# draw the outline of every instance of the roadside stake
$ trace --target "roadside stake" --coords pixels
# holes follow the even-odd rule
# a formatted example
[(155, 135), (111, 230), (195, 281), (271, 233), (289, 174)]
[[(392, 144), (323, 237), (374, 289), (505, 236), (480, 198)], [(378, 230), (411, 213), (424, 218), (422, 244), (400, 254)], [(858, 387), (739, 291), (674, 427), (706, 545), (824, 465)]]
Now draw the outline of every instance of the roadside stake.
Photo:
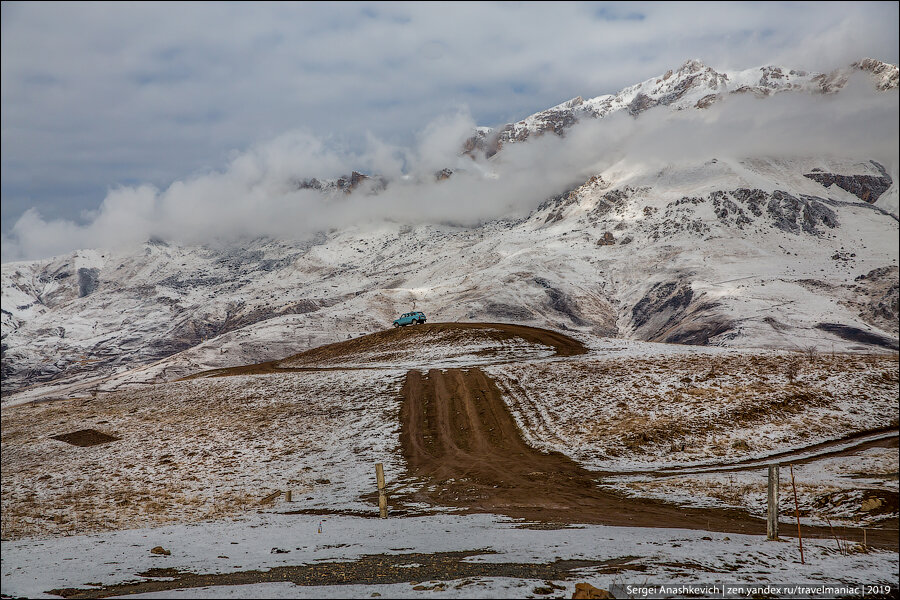
[(385, 489), (385, 482), (383, 468), (383, 463), (376, 463), (376, 475), (379, 498), (379, 504), (380, 518), (384, 519), (387, 518), (387, 499)]
[(805, 564), (802, 545), (802, 537), (800, 525), (799, 508), (792, 464), (789, 465), (794, 498), (795, 502), (795, 512), (798, 530), (798, 537), (801, 561), (801, 564)]
[(767, 504), (768, 508), (767, 517), (767, 540), (778, 541), (779, 491), (779, 465), (768, 465), (768, 485)]

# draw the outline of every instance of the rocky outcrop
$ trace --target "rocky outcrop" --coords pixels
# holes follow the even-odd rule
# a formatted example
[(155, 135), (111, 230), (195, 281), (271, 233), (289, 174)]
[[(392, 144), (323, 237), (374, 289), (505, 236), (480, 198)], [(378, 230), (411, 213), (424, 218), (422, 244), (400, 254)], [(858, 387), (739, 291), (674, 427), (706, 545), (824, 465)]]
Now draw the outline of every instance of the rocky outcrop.
[(733, 328), (733, 323), (716, 312), (717, 304), (696, 296), (688, 280), (655, 283), (648, 291), (632, 308), (631, 315), (632, 325), (637, 336), (644, 340), (691, 345), (709, 345), (712, 338), (727, 332)]
[(576, 303), (569, 295), (553, 285), (547, 280), (541, 277), (537, 277), (533, 280), (546, 291), (547, 299), (546, 304), (549, 309), (566, 317), (576, 326), (585, 326), (589, 324), (584, 320)]
[(99, 284), (99, 269), (95, 268), (78, 268), (78, 275), (79, 297), (83, 297), (87, 296), (96, 290)]
[(897, 340), (888, 338), (875, 332), (866, 331), (856, 327), (843, 324), (829, 323), (818, 323), (816, 328), (836, 335), (844, 339), (858, 342), (863, 344), (876, 346), (894, 350), (900, 349)]
[(874, 269), (865, 274), (856, 277), (853, 285), (848, 287), (852, 295), (847, 304), (858, 311), (858, 316), (869, 324), (892, 333), (896, 336), (900, 331), (900, 273), (897, 266), (888, 266)]
[(298, 180), (294, 180), (292, 183), (295, 188), (300, 190), (304, 189), (315, 190), (321, 192), (337, 192), (349, 194), (359, 188), (363, 188), (370, 193), (374, 193), (385, 190), (387, 184), (387, 180), (381, 177), (373, 177), (353, 170), (349, 176), (341, 176), (335, 179), (323, 179), (313, 178)]
[(897, 88), (900, 77), (898, 66), (893, 65), (871, 58), (864, 58), (863, 60), (853, 63), (850, 67), (871, 73), (875, 80), (877, 89), (884, 91)]
[(892, 184), (892, 179), (887, 173), (883, 166), (871, 160), (871, 163), (880, 171), (881, 176), (859, 174), (853, 175), (844, 175), (831, 173), (817, 172), (806, 173), (804, 176), (821, 184), (827, 188), (832, 185), (836, 185), (867, 203), (874, 204), (883, 193), (889, 189)]

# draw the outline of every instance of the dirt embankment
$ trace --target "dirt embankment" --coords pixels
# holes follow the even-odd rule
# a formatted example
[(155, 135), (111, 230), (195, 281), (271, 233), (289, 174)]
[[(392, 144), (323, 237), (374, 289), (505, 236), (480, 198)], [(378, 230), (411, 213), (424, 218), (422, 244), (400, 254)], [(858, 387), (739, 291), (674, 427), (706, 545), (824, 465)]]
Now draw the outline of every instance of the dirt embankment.
[(552, 347), (557, 356), (570, 356), (587, 353), (587, 349), (581, 342), (557, 332), (533, 327), (501, 323), (429, 323), (390, 329), (348, 340), (315, 348), (284, 359), (281, 363), (314, 363), (337, 358), (348, 358), (365, 354), (381, 347), (387, 347), (397, 344), (409, 345), (428, 344), (430, 340), (440, 336), (444, 339), (455, 337), (460, 340), (476, 337), (488, 342), (495, 342), (499, 343), (518, 338), (530, 343)]
[[(402, 392), (400, 445), (413, 476), (429, 479), (436, 484), (431, 492), (425, 488), (411, 499), (462, 508), (472, 512), (494, 512), (528, 520), (564, 523), (592, 523), (652, 527), (674, 527), (754, 534), (765, 532), (765, 522), (738, 510), (684, 508), (654, 500), (625, 498), (597, 487), (598, 474), (587, 471), (562, 454), (539, 452), (524, 442), (494, 382), (479, 368), (408, 372)], [(868, 530), (868, 543), (897, 547), (895, 532)], [(832, 532), (823, 528), (803, 527), (803, 535), (811, 537), (831, 537)], [(856, 532), (841, 529), (836, 533), (852, 537)]]
[(486, 353), (491, 353), (490, 344), (495, 343), (498, 350), (504, 342), (517, 339), (551, 348), (557, 356), (565, 357), (585, 354), (588, 350), (581, 342), (558, 332), (528, 326), (500, 323), (430, 323), (386, 330), (348, 340), (322, 346), (278, 360), (255, 364), (209, 370), (191, 375), (182, 379), (261, 374), (322, 369), (322, 363), (363, 362), (374, 353), (402, 347), (426, 346), (437, 338), (446, 343), (476, 339), (487, 344)]

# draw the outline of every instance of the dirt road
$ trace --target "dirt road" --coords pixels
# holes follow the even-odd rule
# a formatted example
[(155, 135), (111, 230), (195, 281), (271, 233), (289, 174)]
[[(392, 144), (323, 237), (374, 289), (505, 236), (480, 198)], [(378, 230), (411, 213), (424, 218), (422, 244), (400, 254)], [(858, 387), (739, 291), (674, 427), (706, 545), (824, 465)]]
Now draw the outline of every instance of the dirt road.
[[(700, 529), (725, 532), (765, 534), (765, 522), (738, 510), (684, 508), (652, 500), (626, 498), (597, 487), (598, 474), (587, 471), (562, 454), (539, 452), (525, 443), (494, 382), (479, 368), (408, 372), (402, 391), (400, 446), (413, 476), (429, 479), (436, 484), (431, 493), (425, 488), (412, 499), (462, 508), (472, 512), (493, 512), (535, 521)], [(897, 548), (897, 532), (869, 529), (868, 542)], [(803, 535), (809, 537), (831, 537), (833, 532), (824, 528), (803, 527)], [(858, 531), (836, 528), (838, 534), (854, 540)]]
[[(765, 522), (739, 510), (684, 508), (654, 500), (623, 497), (598, 487), (598, 480), (605, 474), (587, 471), (563, 454), (538, 452), (524, 441), (495, 384), (483, 371), (475, 367), (408, 371), (402, 390), (400, 443), (412, 477), (423, 479), (434, 485), (427, 485), (408, 499), (461, 508), (473, 512), (492, 512), (535, 521), (554, 523), (592, 523), (654, 527), (678, 527), (726, 532), (765, 534)], [(204, 372), (195, 376), (221, 376), (316, 370), (323, 364), (358, 361), (375, 350), (428, 345), (434, 338), (469, 339), (473, 336), (501, 343), (515, 338), (550, 347), (559, 358), (587, 353), (584, 344), (562, 333), (526, 326), (490, 323), (433, 323), (384, 331), (306, 351), (283, 360)], [(849, 539), (863, 538), (860, 529), (803, 527), (804, 536), (831, 538), (835, 533)], [(898, 548), (896, 530), (868, 530), (868, 543)]]

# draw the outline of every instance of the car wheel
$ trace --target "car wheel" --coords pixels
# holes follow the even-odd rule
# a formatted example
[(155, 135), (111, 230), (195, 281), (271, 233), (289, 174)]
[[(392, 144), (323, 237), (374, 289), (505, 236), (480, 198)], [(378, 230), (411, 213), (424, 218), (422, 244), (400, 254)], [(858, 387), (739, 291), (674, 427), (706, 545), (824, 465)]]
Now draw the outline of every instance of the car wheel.
[(393, 326), (395, 328), (399, 328), (400, 326), (400, 324), (398, 323), (394, 323)]

